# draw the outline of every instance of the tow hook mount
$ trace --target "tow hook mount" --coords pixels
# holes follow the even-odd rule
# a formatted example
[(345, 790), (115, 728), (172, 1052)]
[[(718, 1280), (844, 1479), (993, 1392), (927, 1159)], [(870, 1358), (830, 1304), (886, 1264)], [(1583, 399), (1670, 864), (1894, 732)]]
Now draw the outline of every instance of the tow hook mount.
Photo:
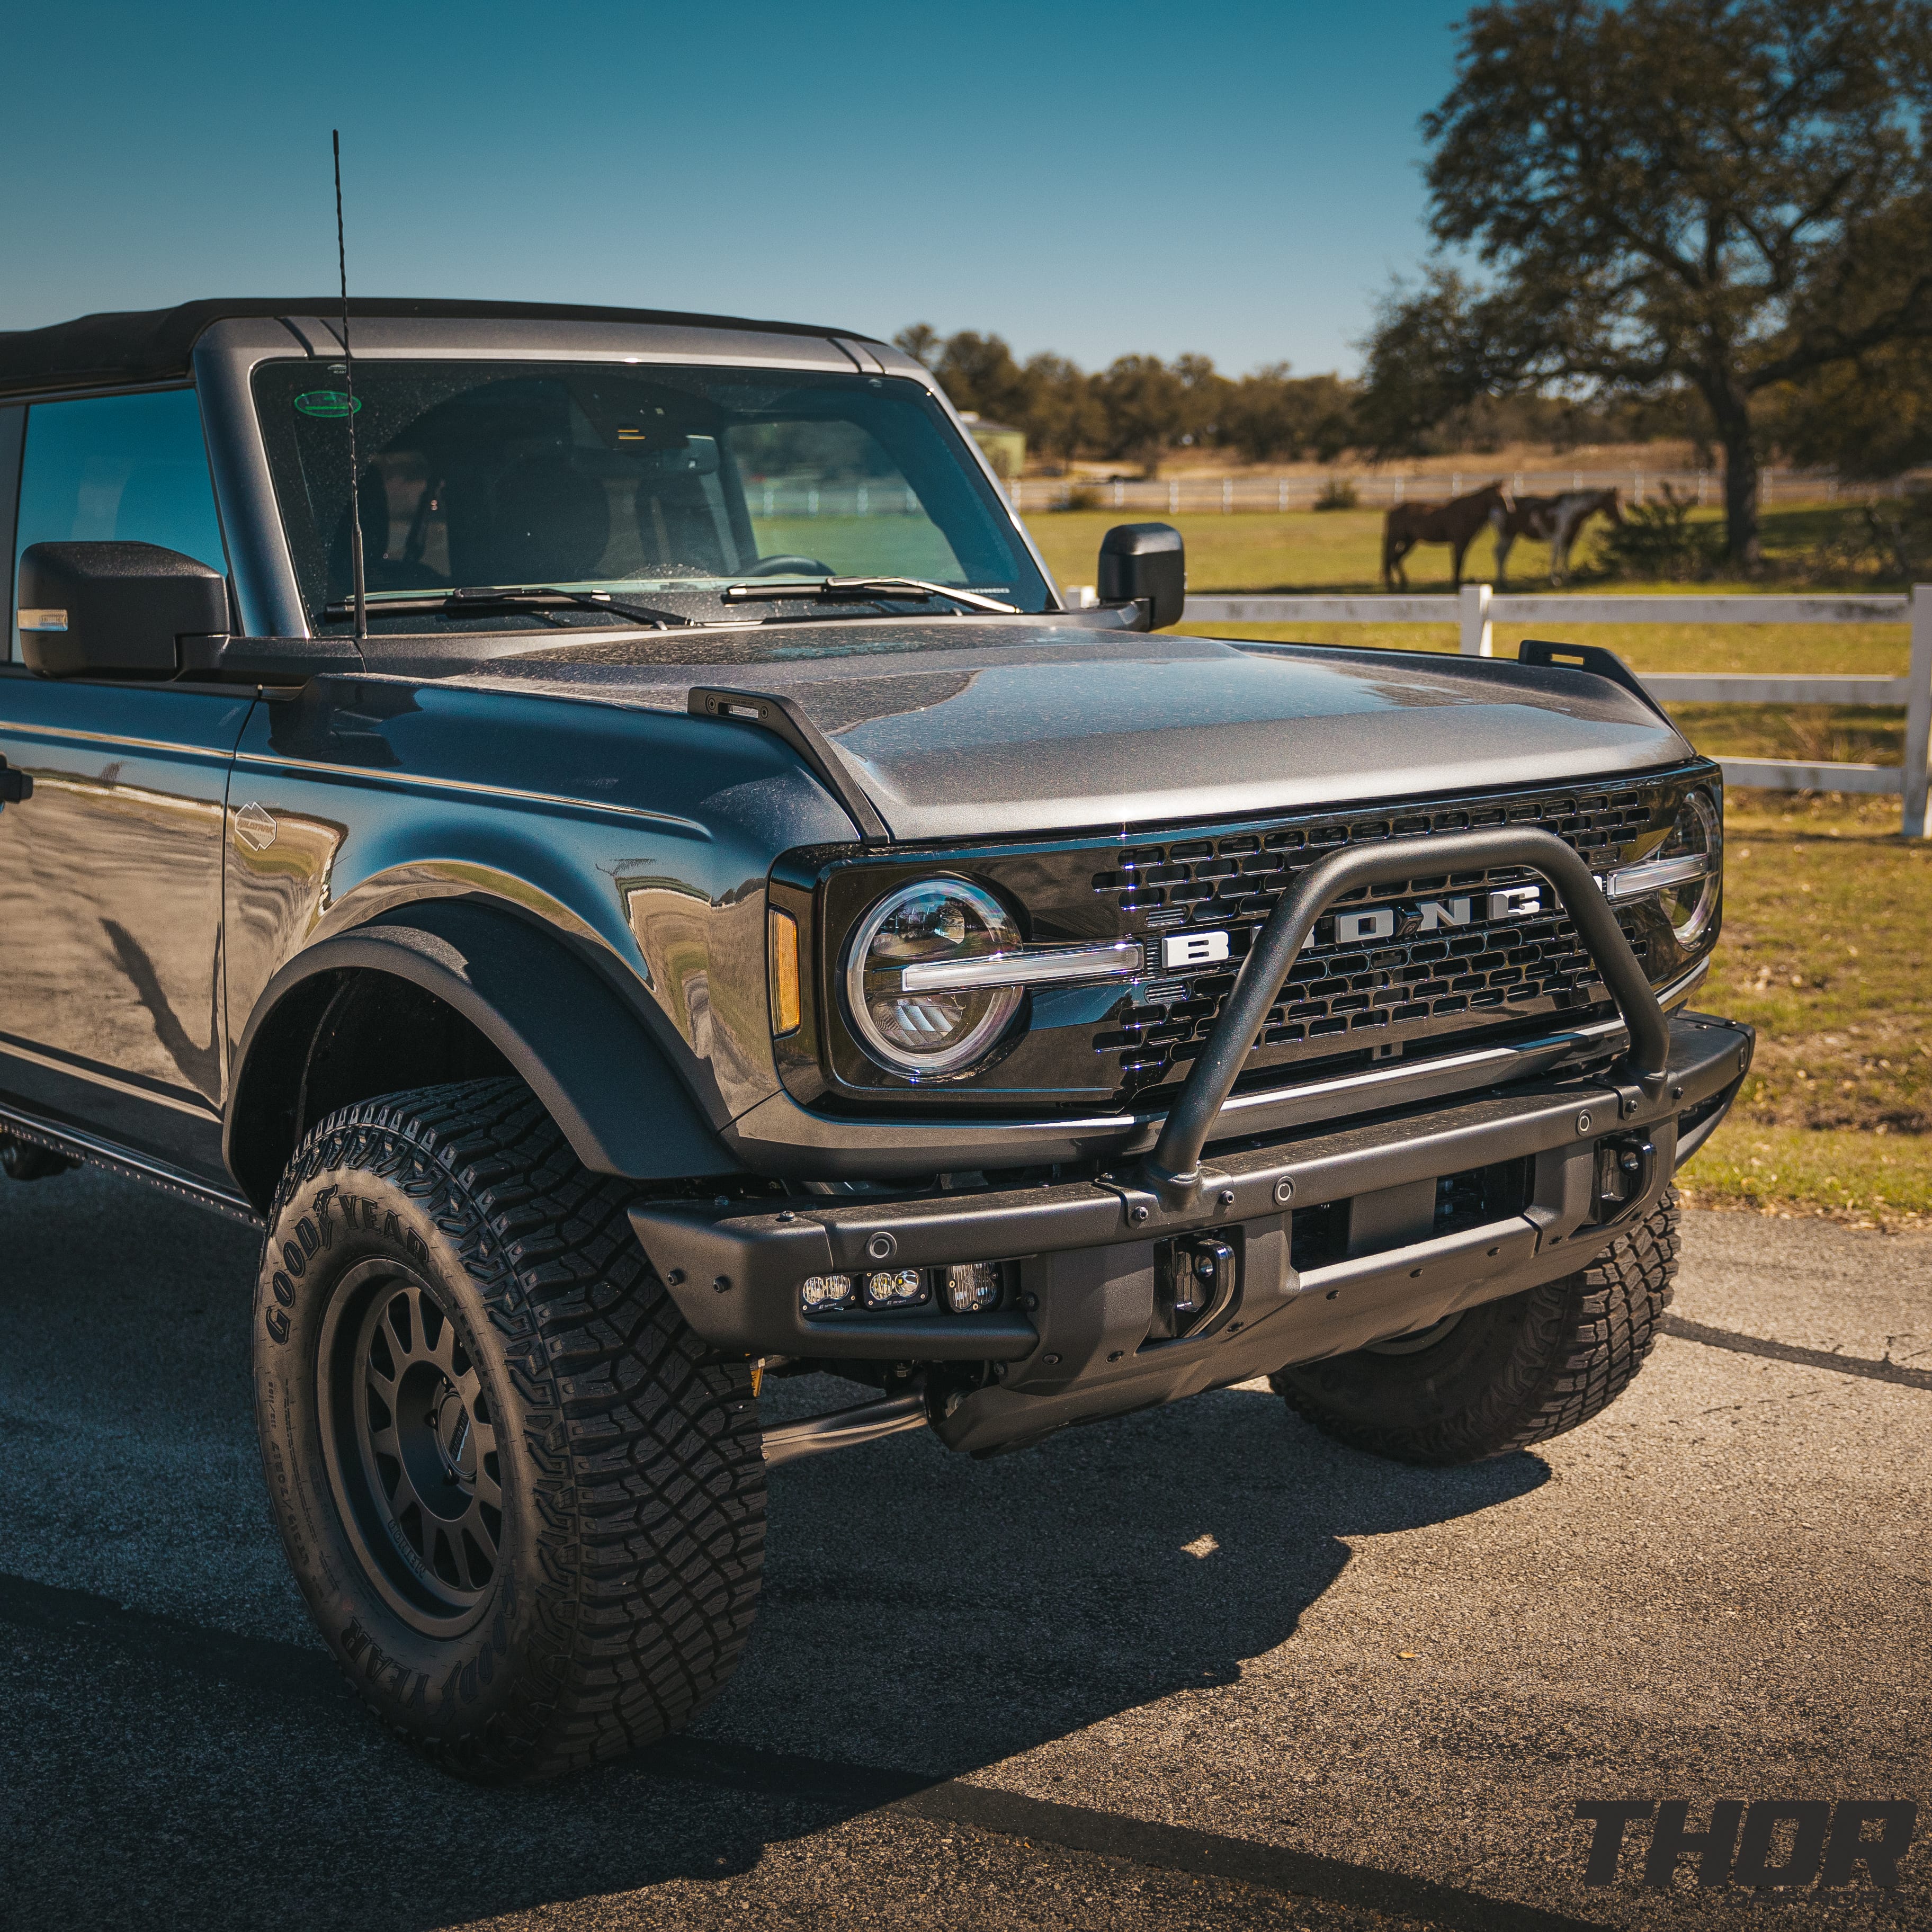
[(1167, 1244), (1157, 1267), (1155, 1310), (1149, 1340), (1178, 1340), (1202, 1330), (1231, 1306), (1238, 1286), (1240, 1262), (1234, 1246), (1215, 1233), (1177, 1237)]

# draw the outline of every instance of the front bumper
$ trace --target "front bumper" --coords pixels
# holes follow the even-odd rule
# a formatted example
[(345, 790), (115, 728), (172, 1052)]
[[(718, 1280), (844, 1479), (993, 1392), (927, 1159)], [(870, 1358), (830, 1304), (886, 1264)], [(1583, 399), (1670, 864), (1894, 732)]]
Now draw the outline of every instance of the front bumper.
[[(721, 1136), (748, 1171), (763, 1175), (814, 1180), (879, 1180), (964, 1168), (1130, 1162), (1153, 1150), (1166, 1118), (1162, 1112), (1031, 1119), (979, 1119), (955, 1114), (940, 1121), (908, 1118), (855, 1118), (813, 1112), (782, 1093), (770, 1096), (721, 1130)], [(1528, 1038), (1480, 1045), (1229, 1095), (1215, 1120), (1214, 1138), (1250, 1138), (1414, 1106), (1484, 1088), (1526, 1080), (1624, 1046), (1628, 1031), (1620, 1016), (1582, 1018)], [(1706, 958), (1656, 993), (1666, 1014), (1694, 998), (1710, 966)]]
[[(1605, 1074), (1520, 1082), (1454, 1100), (1214, 1154), (1189, 1205), (1174, 1207), (1132, 1178), (876, 1201), (636, 1206), (630, 1216), (643, 1247), (695, 1332), (718, 1349), (756, 1356), (999, 1365), (992, 1379), (934, 1420), (950, 1446), (982, 1450), (1030, 1438), (1068, 1422), (1130, 1409), (1359, 1347), (1574, 1271), (1660, 1198), (1677, 1165), (1679, 1122), (1697, 1116), (1699, 1141), (1740, 1086), (1754, 1051), (1751, 1028), (1706, 1016), (1684, 1013), (1670, 1021), (1665, 1077), (1654, 1095)], [(1289, 1258), (1293, 1215), (1526, 1158), (1534, 1166), (1522, 1212), (1459, 1232), (1382, 1247), (1370, 1239), (1334, 1264), (1298, 1273)], [(799, 1298), (806, 1276), (976, 1261), (1016, 1262), (1018, 1306), (975, 1315), (850, 1312), (808, 1318)], [(1178, 1341), (1153, 1340), (1160, 1246), (1178, 1234), (1211, 1234), (1229, 1242), (1240, 1258), (1232, 1300)], [(1598, 1186), (1600, 1144), (1642, 1153), (1631, 1192), (1606, 1215)]]

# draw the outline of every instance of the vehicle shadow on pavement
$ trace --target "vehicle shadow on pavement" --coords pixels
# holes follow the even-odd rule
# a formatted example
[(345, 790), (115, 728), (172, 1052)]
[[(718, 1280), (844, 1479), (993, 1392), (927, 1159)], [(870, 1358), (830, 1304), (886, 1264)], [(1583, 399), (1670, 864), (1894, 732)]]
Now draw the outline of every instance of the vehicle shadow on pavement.
[[(0, 1798), (0, 1856), (21, 1922), (44, 1927), (178, 1919), (209, 1928), (272, 1925), (428, 1928), (749, 1870), (766, 1845), (823, 1830), (868, 1808), (836, 1778), (734, 1790), (682, 1780), (661, 1754), (532, 1791), (477, 1791), (430, 1772), (385, 1737), (339, 1686), (287, 1581), (261, 1492), (243, 1361), (254, 1238), (130, 1185), (90, 1174), (0, 1192), (0, 1429), (10, 1465), (0, 1555), (6, 1792)], [(976, 1463), (912, 1435), (774, 1472), (766, 1595), (743, 1668), (697, 1730), (719, 1748), (943, 1777), (992, 1764), (1174, 1694), (1224, 1683), (1289, 1637), (1349, 1562), (1348, 1539), (1419, 1528), (1510, 1502), (1548, 1478), (1533, 1456), (1440, 1472), (1384, 1465), (1327, 1442), (1264, 1391), (1244, 1388), (1065, 1433), (1026, 1453)], [(772, 1412), (796, 1413), (863, 1393), (818, 1377), (766, 1385)]]
[[(787, 1467), (772, 1475), (766, 1592), (751, 1654), (707, 1729), (802, 1753), (957, 1774), (1171, 1693), (1232, 1680), (1244, 1664), (1287, 1640), (1348, 1562), (1348, 1540), (1442, 1522), (1522, 1496), (1548, 1479), (1546, 1466), (1527, 1454), (1450, 1471), (1403, 1468), (1340, 1448), (1316, 1433), (1264, 1388), (1249, 1386), (1064, 1432), (1031, 1450), (983, 1462), (953, 1455), (921, 1435)], [(811, 1378), (821, 1399), (847, 1385)]]

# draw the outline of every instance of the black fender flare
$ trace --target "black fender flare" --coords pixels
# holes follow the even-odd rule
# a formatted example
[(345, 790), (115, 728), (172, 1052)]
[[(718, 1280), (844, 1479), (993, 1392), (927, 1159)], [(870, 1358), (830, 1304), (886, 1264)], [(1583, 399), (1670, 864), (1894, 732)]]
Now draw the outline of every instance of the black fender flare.
[(473, 899), (442, 898), (397, 908), (307, 949), (284, 964), (258, 998), (237, 1054), (224, 1134), (224, 1160), (250, 1198), (261, 1189), (250, 1186), (243, 1170), (255, 1166), (236, 1143), (260, 1117), (259, 1096), (250, 1090), (250, 1057), (259, 1038), (292, 994), (320, 976), (369, 970), (409, 981), (450, 1006), (490, 1042), (544, 1106), (586, 1168), (638, 1181), (681, 1179), (742, 1172), (634, 1008), (568, 944), (514, 914)]

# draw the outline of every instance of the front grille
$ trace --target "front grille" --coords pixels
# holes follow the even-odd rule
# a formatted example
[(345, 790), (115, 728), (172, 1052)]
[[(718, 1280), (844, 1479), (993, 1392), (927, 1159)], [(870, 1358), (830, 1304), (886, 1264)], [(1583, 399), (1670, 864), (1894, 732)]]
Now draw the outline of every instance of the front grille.
[[(778, 1046), (784, 1077), (796, 1097), (870, 1106), (895, 1094), (913, 1104), (1024, 1109), (1166, 1106), (1213, 1030), (1256, 933), (1300, 872), (1334, 850), (1377, 842), (1413, 843), (1414, 875), (1338, 901), (1321, 920), (1253, 1044), (1237, 1090), (1318, 1079), (1396, 1056), (1414, 1059), (1544, 1031), (1609, 1012), (1608, 993), (1550, 890), (1535, 911), (1491, 917), (1488, 895), (1538, 881), (1520, 867), (1450, 876), (1427, 872), (1429, 837), (1492, 826), (1534, 826), (1563, 838), (1598, 872), (1647, 857), (1664, 840), (1690, 785), (1715, 779), (1715, 769), (1702, 760), (1664, 772), (1586, 786), (1545, 786), (1325, 812), (1318, 809), (1102, 834), (814, 856), (820, 888), (810, 914), (827, 936), (801, 1029)], [(938, 872), (976, 880), (1015, 909), (1028, 943), (1050, 945), (1134, 938), (1148, 946), (1148, 972), (1132, 982), (1034, 988), (1018, 1023), (986, 1064), (914, 1099), (912, 1082), (868, 1060), (841, 1018), (838, 981), (842, 941), (886, 891)], [(1618, 920), (1654, 986), (1667, 983), (1692, 963), (1652, 899), (1619, 908)], [(1225, 930), (1228, 957), (1206, 967), (1160, 967), (1164, 935)], [(1343, 943), (1336, 917), (1390, 906), (1401, 910), (1385, 940)], [(1416, 924), (1420, 902), (1452, 903), (1466, 895), (1472, 902), (1467, 923)]]
[[(1521, 868), (1427, 874), (1348, 895), (1319, 922), (1248, 1058), (1250, 1071), (1422, 1040), (1471, 1028), (1588, 1006), (1600, 995), (1600, 977), (1559, 906), (1522, 916), (1486, 917), (1489, 895), (1535, 878)], [(1616, 790), (1468, 802), (1220, 835), (1193, 830), (1168, 840), (1139, 842), (1092, 878), (1094, 892), (1117, 906), (1122, 928), (1144, 928), (1149, 934), (1208, 927), (1229, 930), (1231, 958), (1220, 971), (1143, 982), (1120, 1024), (1095, 1034), (1092, 1045), (1131, 1088), (1154, 1086), (1184, 1071), (1216, 1022), (1242, 958), (1282, 892), (1309, 863), (1343, 847), (1490, 825), (1528, 824), (1554, 832), (1598, 870), (1628, 862), (1657, 824), (1657, 787), (1634, 785)], [(1472, 902), (1468, 929), (1443, 927), (1367, 946), (1336, 944), (1337, 914), (1465, 896)], [(1639, 960), (1648, 960), (1650, 942), (1634, 912), (1621, 920)]]

